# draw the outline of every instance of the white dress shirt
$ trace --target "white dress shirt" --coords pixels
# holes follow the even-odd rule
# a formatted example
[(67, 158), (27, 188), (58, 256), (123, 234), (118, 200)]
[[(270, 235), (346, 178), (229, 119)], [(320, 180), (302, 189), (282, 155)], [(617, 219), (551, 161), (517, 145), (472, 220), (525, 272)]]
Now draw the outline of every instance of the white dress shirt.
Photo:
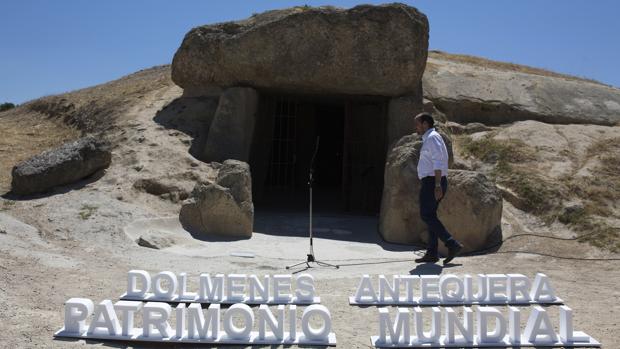
[(440, 134), (433, 128), (429, 128), (422, 136), (423, 144), (421, 148), (417, 169), (418, 176), (421, 180), (424, 177), (435, 175), (434, 170), (441, 170), (441, 176), (447, 176), (448, 170), (448, 154), (446, 146)]

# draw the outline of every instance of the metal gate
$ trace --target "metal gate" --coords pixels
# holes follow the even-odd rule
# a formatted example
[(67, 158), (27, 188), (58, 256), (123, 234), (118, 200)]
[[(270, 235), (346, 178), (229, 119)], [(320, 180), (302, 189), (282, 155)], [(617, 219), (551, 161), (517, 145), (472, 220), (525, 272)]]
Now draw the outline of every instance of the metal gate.
[(295, 184), (296, 162), (296, 145), (297, 139), (296, 128), (298, 104), (294, 99), (286, 97), (274, 97), (273, 118), (274, 122), (269, 163), (268, 173), (266, 182), (268, 186), (279, 191), (290, 191), (294, 190)]

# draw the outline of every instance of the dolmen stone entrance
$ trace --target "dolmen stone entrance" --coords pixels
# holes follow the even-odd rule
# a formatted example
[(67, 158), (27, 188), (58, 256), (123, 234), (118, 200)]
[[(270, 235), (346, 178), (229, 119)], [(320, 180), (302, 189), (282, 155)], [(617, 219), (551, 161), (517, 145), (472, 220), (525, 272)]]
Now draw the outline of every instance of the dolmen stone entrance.
[[(271, 197), (304, 197), (309, 164), (319, 137), (323, 148), (318, 151), (317, 183), (334, 189), (331, 198), (345, 211), (381, 215), (380, 232), (387, 241), (401, 243), (423, 242), (425, 234), (417, 212), (417, 191), (414, 159), (408, 144), (415, 141), (412, 116), (423, 110), (422, 78), (427, 60), (429, 27), (427, 17), (415, 8), (402, 4), (389, 4), (380, 6), (362, 5), (347, 10), (331, 7), (298, 7), (261, 13), (244, 20), (196, 27), (188, 32), (173, 59), (172, 80), (184, 90), (183, 99), (217, 99), (217, 108), (202, 115), (209, 127), (198, 132), (208, 135), (197, 155), (205, 162), (221, 162), (232, 159), (248, 163), (251, 170), (251, 193), (254, 200), (267, 200)], [(454, 173), (446, 204), (446, 211), (457, 212), (454, 225), (468, 228), (454, 233), (471, 250), (485, 247), (489, 238), (501, 225), (501, 199), (494, 185), (484, 176), (474, 173)], [(240, 200), (215, 186), (194, 191), (197, 196), (219, 197), (230, 202)], [(222, 221), (216, 217), (197, 213), (198, 208), (195, 196), (182, 217), (200, 217), (204, 220)], [(217, 228), (247, 238), (247, 231), (234, 233), (235, 229)]]

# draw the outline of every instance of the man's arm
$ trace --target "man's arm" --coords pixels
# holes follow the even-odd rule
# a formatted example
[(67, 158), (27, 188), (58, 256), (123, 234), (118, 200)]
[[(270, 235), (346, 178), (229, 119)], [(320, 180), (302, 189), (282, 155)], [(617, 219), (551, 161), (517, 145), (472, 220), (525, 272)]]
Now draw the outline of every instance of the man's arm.
[(442, 139), (440, 135), (432, 137), (430, 144), (431, 158), (432, 162), (433, 170), (441, 170), (442, 166), (449, 160), (445, 158), (443, 151), (445, 144)]
[(443, 139), (438, 139), (438, 137), (433, 137), (432, 141), (430, 145), (432, 163), (435, 177), (435, 197), (438, 202), (443, 196), (443, 191), (441, 187), (441, 178), (442, 176), (441, 169), (443, 165), (448, 159), (444, 159), (443, 152)]
[(441, 187), (441, 179), (442, 175), (441, 174), (441, 170), (434, 170), (435, 178), (435, 197), (436, 201), (440, 201), (443, 196), (443, 191)]

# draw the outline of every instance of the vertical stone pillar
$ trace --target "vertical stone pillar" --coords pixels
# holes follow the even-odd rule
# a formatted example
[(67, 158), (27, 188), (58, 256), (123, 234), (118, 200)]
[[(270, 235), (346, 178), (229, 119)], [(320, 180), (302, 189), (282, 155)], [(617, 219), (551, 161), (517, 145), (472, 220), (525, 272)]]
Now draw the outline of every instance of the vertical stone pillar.
[(420, 88), (419, 94), (396, 97), (389, 100), (388, 107), (387, 134), (389, 149), (391, 149), (392, 145), (403, 136), (413, 133), (415, 130), (413, 116), (423, 111), (422, 92)]
[(250, 154), (257, 114), (258, 106), (258, 92), (252, 88), (244, 87), (234, 87), (224, 90), (220, 97), (219, 103), (208, 134), (203, 154), (205, 161), (210, 162), (214, 161), (221, 162), (228, 159), (233, 159), (248, 162)]

